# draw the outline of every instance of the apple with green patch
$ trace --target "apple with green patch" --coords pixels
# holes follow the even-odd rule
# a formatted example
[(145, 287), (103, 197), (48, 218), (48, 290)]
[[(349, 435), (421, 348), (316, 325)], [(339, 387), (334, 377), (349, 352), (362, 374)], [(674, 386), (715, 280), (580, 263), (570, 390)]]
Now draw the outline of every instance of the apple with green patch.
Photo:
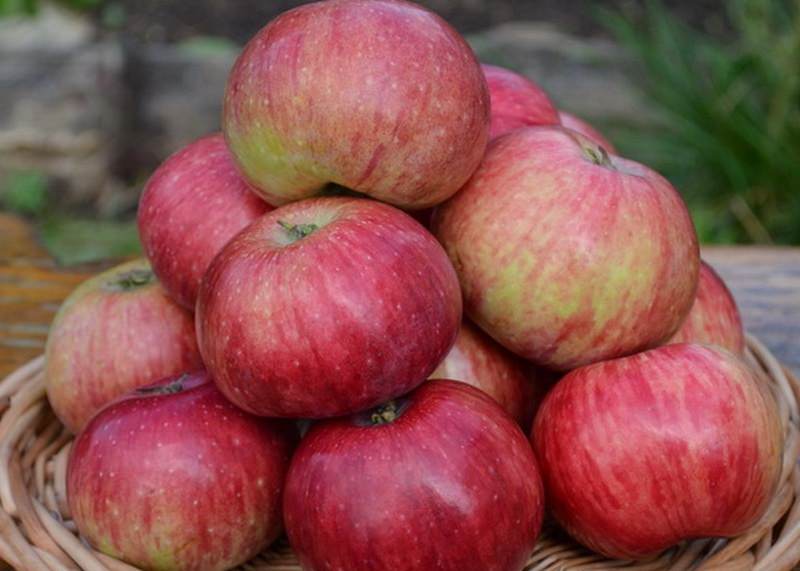
[(171, 299), (157, 280), (148, 262), (142, 258), (115, 267), (84, 282), (64, 301), (51, 326), (46, 346), (44, 375), (48, 399), (55, 413), (70, 431), (77, 432), (104, 405), (122, 394), (166, 376), (198, 369), (203, 367), (195, 336), (193, 315)]
[(286, 12), (268, 24), (246, 46), (230, 73), (224, 100), (223, 129), (227, 142), (246, 178), (269, 203), (277, 205), (318, 195), (333, 183), (404, 208), (423, 209), (441, 202), (459, 190), (479, 164), (487, 143), (489, 127), (489, 95), (481, 67), (465, 40), (440, 17), (414, 3), (397, 0), (341, 0), (310, 3)]
[(675, 333), (692, 306), (698, 279), (699, 251), (695, 230), (686, 207), (677, 191), (662, 177), (645, 166), (608, 153), (604, 149), (578, 133), (559, 127), (537, 127), (518, 130), (494, 141), (475, 175), (457, 195), (436, 209), (432, 227), (451, 258), (462, 285), (466, 313), (492, 337), (513, 352), (542, 366), (563, 371), (593, 362), (629, 354), (661, 344)]

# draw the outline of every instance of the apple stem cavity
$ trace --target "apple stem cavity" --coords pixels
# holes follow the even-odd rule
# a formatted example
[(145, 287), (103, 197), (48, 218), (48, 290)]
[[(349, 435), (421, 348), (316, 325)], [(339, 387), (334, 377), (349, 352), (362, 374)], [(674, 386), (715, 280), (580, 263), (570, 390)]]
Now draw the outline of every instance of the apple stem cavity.
[(398, 417), (400, 413), (398, 405), (395, 401), (390, 401), (385, 404), (375, 409), (370, 416), (370, 421), (373, 425), (377, 426), (394, 422)]
[(118, 276), (115, 281), (110, 284), (111, 288), (123, 291), (133, 290), (150, 284), (154, 279), (154, 275), (152, 271), (148, 269), (135, 269), (123, 273)]
[(145, 395), (161, 395), (176, 394), (182, 392), (184, 389), (184, 382), (188, 375), (184, 374), (178, 378), (166, 384), (157, 386), (149, 386), (137, 388), (135, 393)]
[(320, 228), (315, 224), (293, 224), (280, 220), (277, 222), (288, 234), (292, 242), (300, 240), (308, 236)]
[(595, 165), (611, 169), (615, 168), (606, 149), (599, 145), (593, 145), (591, 146), (582, 144), (581, 147), (585, 157)]
[(325, 186), (321, 194), (323, 196), (348, 197), (359, 198), (363, 198), (364, 195), (349, 188), (335, 183), (330, 183)]
[(566, 134), (579, 146), (584, 157), (589, 161), (595, 165), (613, 170), (617, 170), (612, 161), (608, 152), (602, 145), (600, 145), (580, 134), (565, 128)]

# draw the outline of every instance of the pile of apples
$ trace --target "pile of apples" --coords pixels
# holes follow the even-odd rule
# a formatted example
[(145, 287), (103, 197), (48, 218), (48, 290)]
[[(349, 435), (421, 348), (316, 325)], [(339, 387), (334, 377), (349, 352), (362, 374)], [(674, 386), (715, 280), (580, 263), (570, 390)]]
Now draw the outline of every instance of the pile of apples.
[(122, 265), (83, 283), (64, 304), (53, 323), (46, 351), (47, 391), (53, 410), (76, 436), (67, 473), (68, 507), (81, 535), (98, 550), (144, 569), (206, 571), (232, 568), (253, 557), (285, 532), (304, 569), (318, 571), (520, 571), (533, 551), (546, 510), (575, 540), (610, 558), (642, 559), (689, 538), (738, 535), (760, 520), (773, 496), (781, 472), (783, 436), (774, 396), (743, 360), (744, 338), (736, 304), (720, 278), (700, 261), (697, 237), (686, 206), (669, 182), (647, 167), (619, 156), (594, 129), (557, 109), (536, 84), (506, 69), (480, 65), (464, 40), (442, 19), (417, 5), (397, 0), (328, 0), (292, 9), (269, 23), (245, 47), (230, 75), (224, 101), (223, 132), (200, 139), (169, 158), (150, 179), (141, 198), (138, 223), (147, 258)]

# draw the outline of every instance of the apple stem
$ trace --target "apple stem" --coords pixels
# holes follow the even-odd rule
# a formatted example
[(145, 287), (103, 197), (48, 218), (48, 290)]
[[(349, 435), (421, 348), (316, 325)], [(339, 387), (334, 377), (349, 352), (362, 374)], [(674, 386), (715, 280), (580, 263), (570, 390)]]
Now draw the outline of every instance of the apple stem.
[(390, 423), (396, 420), (398, 416), (398, 407), (394, 400), (389, 402), (379, 407), (371, 414), (370, 419), (374, 425), (380, 425)]
[(293, 241), (299, 240), (308, 236), (320, 228), (314, 224), (293, 224), (280, 220), (277, 222), (281, 227), (285, 229)]
[(151, 270), (141, 269), (136, 269), (124, 273), (118, 276), (116, 283), (121, 290), (130, 290), (149, 284), (155, 276)]

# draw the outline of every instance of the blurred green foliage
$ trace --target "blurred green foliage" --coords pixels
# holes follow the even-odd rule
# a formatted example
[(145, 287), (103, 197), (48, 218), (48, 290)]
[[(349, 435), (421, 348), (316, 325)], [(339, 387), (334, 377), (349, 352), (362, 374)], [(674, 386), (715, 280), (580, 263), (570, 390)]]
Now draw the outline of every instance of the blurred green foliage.
[(40, 221), (37, 225), (42, 242), (50, 254), (62, 265), (69, 265), (99, 261), (109, 259), (128, 257), (142, 253), (135, 221), (113, 221), (86, 219), (77, 219), (62, 215), (51, 215)]
[[(31, 15), (35, 14), (42, 0), (0, 0), (0, 17), (14, 15)], [(104, 0), (58, 0), (58, 3), (68, 8), (76, 10), (88, 10), (96, 8), (102, 5)]]
[(730, 0), (727, 4), (733, 37), (722, 41), (686, 27), (656, 0), (647, 1), (644, 18), (632, 18), (602, 9), (601, 19), (642, 64), (646, 75), (647, 96), (664, 119), (662, 129), (653, 132), (622, 132), (616, 141), (625, 154), (654, 166), (674, 182), (683, 193), (692, 210), (703, 242), (800, 244), (800, 4), (795, 0)]
[(9, 173), (6, 177), (0, 190), (0, 207), (7, 210), (21, 214), (31, 216), (39, 215), (44, 211), (47, 201), (47, 179), (43, 174), (35, 171), (18, 171)]
[(0, 0), (0, 17), (5, 16), (23, 14), (34, 14), (36, 10), (37, 6), (36, 0)]
[(191, 56), (204, 57), (217, 57), (221, 56), (230, 57), (235, 57), (241, 50), (241, 46), (226, 38), (215, 36), (195, 36), (178, 42), (177, 47), (181, 52)]
[(82, 217), (60, 207), (51, 195), (48, 179), (43, 173), (35, 171), (18, 171), (7, 174), (0, 182), (0, 210), (7, 210), (27, 217), (34, 224), (45, 247), (58, 263), (65, 265), (94, 262), (108, 259), (128, 257), (142, 253), (135, 220), (99, 220)]

